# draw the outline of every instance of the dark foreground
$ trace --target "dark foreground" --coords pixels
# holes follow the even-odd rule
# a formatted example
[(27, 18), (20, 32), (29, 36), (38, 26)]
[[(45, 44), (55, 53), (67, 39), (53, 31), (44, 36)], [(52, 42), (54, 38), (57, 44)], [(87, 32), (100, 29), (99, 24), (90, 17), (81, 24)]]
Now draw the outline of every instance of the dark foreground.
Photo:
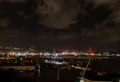
[[(5, 70), (1, 70), (0, 73), (0, 82), (48, 82), (53, 81), (51, 82), (56, 81), (58, 81), (57, 74), (57, 72), (58, 74), (57, 69), (41, 69), (40, 72), (36, 71), (23, 71), (25, 72), (21, 71), (16, 71), (12, 69), (6, 71)], [(59, 72), (59, 81), (60, 81), (64, 82), (62, 81), (69, 82), (74, 82), (75, 79), (78, 74), (78, 73), (77, 71), (63, 70)]]
[[(21, 71), (17, 71), (12, 69), (5, 71), (7, 70), (0, 70), (0, 82), (77, 82), (76, 79), (77, 76), (79, 76), (79, 71), (77, 70), (61, 70), (59, 73), (59, 81), (57, 75), (58, 74), (58, 70), (56, 69), (49, 69), (45, 68), (47, 69), (42, 69), (38, 72), (39, 71), (23, 71), (25, 72)], [(101, 76), (96, 76), (98, 75), (94, 72), (87, 72), (85, 76), (85, 78), (92, 80), (96, 80), (101, 81), (103, 80), (108, 81), (118, 82), (117, 81), (113, 81), (113, 80), (117, 80), (120, 79), (120, 75), (118, 74), (108, 74)]]

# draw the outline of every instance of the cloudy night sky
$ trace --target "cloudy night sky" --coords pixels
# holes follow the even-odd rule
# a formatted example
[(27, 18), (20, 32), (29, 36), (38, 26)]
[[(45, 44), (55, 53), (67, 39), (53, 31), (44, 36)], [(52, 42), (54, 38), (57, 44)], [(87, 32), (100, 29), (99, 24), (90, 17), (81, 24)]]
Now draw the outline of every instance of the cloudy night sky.
[(0, 45), (3, 46), (11, 46), (26, 47), (35, 46), (33, 47), (50, 48), (87, 48), (92, 47), (98, 49), (112, 49), (116, 48), (118, 49), (120, 45), (120, 0), (0, 0)]

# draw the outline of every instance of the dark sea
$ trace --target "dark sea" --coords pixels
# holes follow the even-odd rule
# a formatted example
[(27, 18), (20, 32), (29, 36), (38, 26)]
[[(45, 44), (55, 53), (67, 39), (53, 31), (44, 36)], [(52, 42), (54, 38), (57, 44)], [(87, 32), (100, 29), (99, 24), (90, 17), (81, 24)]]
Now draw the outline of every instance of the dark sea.
[(104, 59), (92, 61), (91, 66), (92, 70), (101, 72), (114, 73), (120, 74), (120, 56), (118, 57), (113, 57), (115, 56), (111, 57), (108, 59)]
[(0, 70), (0, 82), (53, 82), (60, 81), (64, 82), (62, 81), (67, 82), (74, 82), (75, 79), (78, 74), (79, 76), (79, 72), (70, 70), (63, 70), (59, 71), (59, 79), (58, 76), (58, 70), (56, 69), (42, 69), (38, 71), (23, 71), (25, 72), (21, 71), (16, 71), (12, 69), (8, 70), (7, 71), (5, 70)]
[[(58, 69), (49, 68), (49, 67), (47, 68), (40, 68), (39, 70), (35, 71), (17, 71), (13, 69), (5, 70), (0, 70), (0, 82), (74, 82), (76, 78), (76, 77), (80, 75), (80, 70), (70, 70), (66, 69), (58, 71)], [(91, 64), (90, 64), (92, 68), (93, 71), (95, 71), (85, 75), (87, 76), (88, 74), (88, 78), (94, 79), (98, 77), (95, 76), (97, 75), (93, 73), (96, 72), (106, 72), (110, 75), (105, 76), (106, 79), (106, 76), (108, 80), (112, 80), (113, 76), (114, 77), (120, 78), (120, 67), (119, 63), (120, 61), (120, 57), (113, 57), (109, 59), (94, 60), (96, 61), (91, 62)], [(112, 72), (112, 76), (111, 74)], [(104, 80), (103, 78), (102, 80)]]

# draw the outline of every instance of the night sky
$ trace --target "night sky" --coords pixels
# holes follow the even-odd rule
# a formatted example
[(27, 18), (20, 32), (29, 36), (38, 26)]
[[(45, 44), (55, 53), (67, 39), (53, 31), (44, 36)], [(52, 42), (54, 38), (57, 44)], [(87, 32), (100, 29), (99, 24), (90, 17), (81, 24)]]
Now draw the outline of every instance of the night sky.
[(91, 47), (95, 49), (119, 49), (120, 43), (120, 0), (0, 0), (0, 45), (3, 46), (8, 46), (27, 47), (31, 47), (31, 46), (43, 48), (66, 48), (85, 49)]

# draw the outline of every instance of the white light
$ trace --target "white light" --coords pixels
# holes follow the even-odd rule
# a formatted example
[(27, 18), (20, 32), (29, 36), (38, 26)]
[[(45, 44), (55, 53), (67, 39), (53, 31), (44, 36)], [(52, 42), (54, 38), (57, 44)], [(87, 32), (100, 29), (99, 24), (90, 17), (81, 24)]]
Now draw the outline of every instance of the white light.
[(44, 53), (41, 52), (38, 54), (42, 55)]
[(83, 78), (82, 80), (81, 78), (80, 82), (84, 82)]
[(17, 55), (20, 56), (21, 54), (19, 51)]
[(60, 54), (57, 53), (54, 55), (58, 56)]
[(12, 55), (15, 55), (15, 52), (12, 52)]

